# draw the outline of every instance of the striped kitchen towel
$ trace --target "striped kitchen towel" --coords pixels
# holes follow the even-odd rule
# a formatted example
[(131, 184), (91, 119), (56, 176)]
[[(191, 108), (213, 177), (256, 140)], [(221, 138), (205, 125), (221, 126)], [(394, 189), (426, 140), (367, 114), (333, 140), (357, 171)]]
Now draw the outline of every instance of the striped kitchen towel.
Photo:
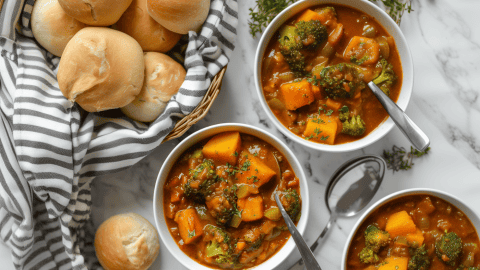
[(107, 118), (101, 114), (87, 113), (64, 98), (58, 87), (56, 76), (59, 59), (44, 50), (33, 38), (30, 26), (31, 11), (35, 0), (4, 0), (0, 15), (0, 128), (0, 238), (10, 247), (14, 265), (18, 269), (87, 269), (94, 257), (86, 255), (93, 245), (85, 229), (89, 224), (91, 200), (90, 183), (97, 176), (117, 172), (130, 167), (154, 150), (174, 127), (176, 120), (192, 111), (204, 96), (212, 79), (228, 62), (234, 48), (238, 18), (238, 4), (236, 0), (212, 0), (209, 15), (200, 33), (190, 32), (185, 61), (187, 76), (178, 94), (169, 101), (164, 113), (148, 125), (125, 118)]

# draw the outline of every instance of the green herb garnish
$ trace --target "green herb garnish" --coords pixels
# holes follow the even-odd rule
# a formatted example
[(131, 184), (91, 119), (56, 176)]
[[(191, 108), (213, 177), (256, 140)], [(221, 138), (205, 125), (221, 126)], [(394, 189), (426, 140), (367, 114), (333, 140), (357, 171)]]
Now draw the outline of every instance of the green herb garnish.
[(399, 147), (394, 145), (392, 148), (392, 152), (384, 150), (383, 155), (387, 164), (387, 168), (395, 171), (403, 170), (407, 170), (411, 169), (414, 164), (412, 159), (415, 157), (420, 157), (426, 154), (430, 151), (430, 146), (424, 151), (419, 151), (411, 147), (410, 152), (407, 152), (404, 147)]

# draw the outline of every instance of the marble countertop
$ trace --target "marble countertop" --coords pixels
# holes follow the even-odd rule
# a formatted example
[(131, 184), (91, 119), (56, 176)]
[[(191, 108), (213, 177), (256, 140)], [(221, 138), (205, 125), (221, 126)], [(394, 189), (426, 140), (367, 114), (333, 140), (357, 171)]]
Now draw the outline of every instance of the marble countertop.
[[(480, 59), (480, 19), (478, 15), (480, 0), (451, 1), (447, 0), (413, 0), (413, 12), (404, 16), (401, 27), (413, 53), (415, 72), (415, 83), (412, 98), (406, 112), (430, 137), (432, 150), (428, 155), (416, 160), (412, 170), (396, 172), (387, 171), (384, 181), (372, 203), (391, 193), (408, 188), (425, 187), (443, 190), (463, 199), (476, 212), (480, 214)], [(257, 126), (270, 132), (287, 143), (301, 163), (309, 180), (311, 211), (305, 238), (309, 244), (317, 237), (330, 216), (322, 199), (328, 179), (341, 163), (364, 153), (379, 154), (395, 145), (409, 148), (410, 144), (396, 127), (376, 144), (354, 152), (339, 154), (326, 153), (307, 149), (286, 139), (270, 122), (261, 107), (254, 86), (253, 76), (254, 54), (259, 40), (250, 37), (247, 22), (249, 8), (254, 6), (254, 0), (244, 0), (240, 6), (237, 45), (223, 81), (222, 90), (206, 117), (188, 131), (189, 134), (204, 127), (219, 123), (236, 122)], [(156, 177), (167, 155), (184, 137), (164, 143), (155, 152), (127, 171), (94, 180), (92, 195), (93, 199), (92, 218), (96, 226), (112, 215), (127, 212), (137, 212), (154, 224), (152, 198)], [(314, 253), (323, 269), (332, 270), (340, 269), (342, 252), (348, 235), (359, 216), (339, 219)], [(185, 269), (169, 252), (162, 243), (160, 254), (151, 269)], [(8, 249), (0, 243), (0, 260), (4, 270), (14, 269)], [(279, 269), (285, 269), (301, 256), (296, 250)]]

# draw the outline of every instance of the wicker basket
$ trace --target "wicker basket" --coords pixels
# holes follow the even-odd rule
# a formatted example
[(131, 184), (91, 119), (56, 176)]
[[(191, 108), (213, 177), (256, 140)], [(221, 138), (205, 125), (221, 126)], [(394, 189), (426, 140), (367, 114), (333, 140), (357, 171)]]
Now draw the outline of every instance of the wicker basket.
[(213, 79), (204, 97), (196, 108), (189, 114), (176, 123), (174, 128), (165, 138), (162, 143), (177, 138), (181, 136), (193, 125), (199, 121), (204, 118), (220, 91), (222, 84), (222, 80), (226, 71), (227, 67), (226, 65)]

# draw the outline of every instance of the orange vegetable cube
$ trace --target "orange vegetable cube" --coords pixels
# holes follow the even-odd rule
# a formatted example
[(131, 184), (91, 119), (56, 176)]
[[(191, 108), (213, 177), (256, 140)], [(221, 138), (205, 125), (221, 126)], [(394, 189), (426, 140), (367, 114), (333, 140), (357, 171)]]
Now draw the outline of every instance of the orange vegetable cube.
[(295, 110), (311, 103), (315, 100), (315, 97), (310, 83), (305, 80), (298, 82), (288, 83), (280, 85), (280, 98), (285, 105), (287, 110)]
[(350, 41), (346, 48), (344, 52), (344, 57), (348, 60), (355, 58), (357, 62), (359, 62), (363, 65), (368, 65), (376, 63), (378, 61), (380, 54), (380, 45), (374, 39), (363, 37), (358, 36), (354, 36)]
[(337, 111), (342, 107), (342, 103), (340, 102), (334, 101), (333, 99), (329, 98), (328, 98), (325, 104), (330, 108), (336, 111)]
[(264, 208), (263, 204), (263, 200), (262, 196), (258, 195), (256, 196), (251, 196), (246, 198), (238, 199), (237, 202), (238, 209), (241, 210), (242, 221), (253, 221), (261, 219), (263, 216)]
[(307, 122), (305, 130), (303, 134), (306, 139), (326, 144), (330, 144), (333, 145), (337, 134), (338, 123), (329, 119), (315, 118), (310, 118)]
[(390, 235), (392, 239), (400, 235), (405, 236), (409, 233), (415, 233), (417, 228), (409, 214), (405, 211), (401, 211), (391, 215), (388, 220), (386, 226), (386, 230)]
[(198, 238), (203, 234), (203, 227), (199, 218), (197, 215), (196, 210), (192, 208), (182, 210), (177, 213), (175, 217), (175, 222), (177, 222), (180, 235), (185, 244), (190, 244)]
[(411, 245), (416, 242), (415, 246), (419, 246), (418, 247), (422, 246), (423, 242), (424, 242), (424, 238), (423, 234), (421, 230), (417, 228), (415, 232), (413, 233), (408, 233), (406, 236), (407, 242)]
[(241, 139), (239, 131), (233, 131), (231, 132), (225, 132), (218, 134), (213, 137), (207, 142), (203, 148), (202, 152), (205, 157), (224, 164), (228, 163), (232, 165), (236, 165), (237, 161), (238, 152), (237, 151), (241, 145)]
[(384, 264), (377, 269), (379, 270), (407, 270), (408, 262), (409, 259), (406, 257), (389, 257), (385, 259), (385, 264)]
[(318, 100), (322, 99), (323, 97), (322, 98), (321, 88), (318, 86), (312, 85), (311, 88), (312, 86), (312, 91), (315, 99)]
[(298, 22), (301, 21), (306, 21), (317, 20), (322, 21), (322, 16), (318, 13), (309, 9), (308, 9), (302, 13), (298, 18), (296, 21)]
[(240, 161), (239, 159), (240, 169), (236, 174), (237, 182), (254, 186), (259, 187), (268, 182), (276, 173), (269, 167), (259, 158), (253, 155), (246, 151), (242, 151), (240, 154)]

